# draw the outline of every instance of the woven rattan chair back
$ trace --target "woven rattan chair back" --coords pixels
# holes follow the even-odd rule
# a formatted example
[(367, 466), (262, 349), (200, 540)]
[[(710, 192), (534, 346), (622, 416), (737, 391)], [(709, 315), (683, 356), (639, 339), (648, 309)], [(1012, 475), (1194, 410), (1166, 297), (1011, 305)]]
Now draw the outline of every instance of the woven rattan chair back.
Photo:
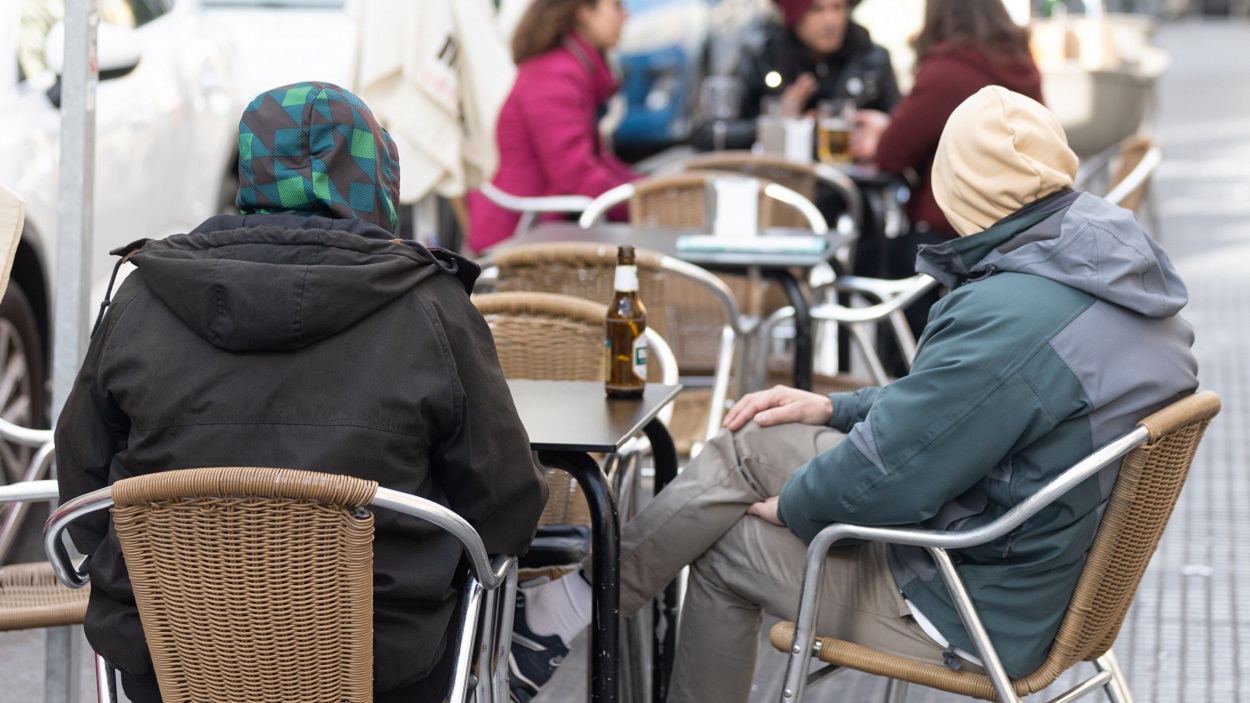
[[(513, 379), (603, 381), (605, 372), (603, 352), (604, 320), (606, 305), (579, 298), (548, 293), (503, 292), (474, 295), (473, 301), (490, 326), (505, 377)], [(566, 524), (590, 525), (589, 507), (580, 487), (568, 472), (548, 469), (546, 475), (549, 497), (538, 526)]]
[[(684, 167), (690, 171), (709, 171), (731, 172), (749, 175), (787, 187), (814, 202), (817, 190), (817, 177), (815, 171), (810, 165), (787, 161), (778, 157), (754, 154), (748, 151), (723, 151), (700, 154), (685, 160)], [(772, 209), (768, 224), (772, 226), (804, 228), (808, 226), (808, 220), (803, 214), (792, 208), (782, 206)]]
[[(616, 247), (591, 243), (557, 243), (521, 246), (498, 252), (490, 261), (499, 271), (496, 288), (501, 292), (547, 292), (598, 302), (606, 309), (614, 294)], [(689, 291), (692, 297), (684, 299), (670, 297), (670, 288), (678, 282), (663, 271), (660, 255), (649, 250), (636, 250), (636, 260), (639, 276), (639, 296), (648, 310), (648, 325), (668, 341), (670, 329), (682, 330), (670, 343), (681, 368), (685, 371), (689, 357), (700, 358), (709, 354), (714, 358), (715, 348), (705, 349), (698, 339), (686, 343), (683, 338), (691, 327), (715, 327), (713, 339), (718, 339), (724, 320), (724, 314), (712, 320), (690, 320), (685, 307), (690, 300), (700, 302), (712, 297), (702, 289)]]
[(605, 304), (571, 296), (537, 292), (484, 293), (473, 297), (473, 301), (485, 318), (494, 337), (504, 375), (511, 379), (603, 381), (605, 369), (603, 347)]
[(1210, 421), (1220, 409), (1219, 397), (1209, 391), (1183, 400), (1149, 416), (1138, 424), (1150, 430), (1150, 442), (1132, 451), (1124, 459), (1078, 585), (1045, 664), (1027, 679), (1040, 675), (1051, 680), (1076, 662), (1096, 659), (1113, 646), (1137, 588), (1166, 527), (1190, 469), (1196, 450)]
[(207, 469), (163, 472), (119, 481), (113, 487), (113, 524), (122, 547), (163, 699), (168, 703), (187, 701), (372, 701), (372, 513), (364, 509), (375, 493), (377, 483), (330, 474), (274, 469)]
[[(711, 184), (715, 178), (732, 177), (743, 178), (743, 173), (715, 171), (685, 172), (644, 179), (634, 183), (635, 191), (629, 202), (630, 223), (636, 226), (675, 226), (706, 227), (710, 226), (709, 204), (712, 200)], [(759, 225), (763, 227), (774, 226), (773, 213), (775, 201), (764, 194), (765, 182), (761, 181), (758, 204)]]
[[(1163, 533), (1181, 491), (1199, 443), (1209, 422), (1220, 411), (1220, 400), (1215, 393), (1205, 392), (1184, 398), (1138, 422), (1149, 431), (1149, 441), (1126, 454), (1080, 578), (1047, 658), (1034, 672), (1011, 682), (1017, 697), (1043, 690), (1075, 664), (1112, 656), (1111, 650), (1141, 579)], [(883, 653), (842, 639), (819, 637), (819, 660), (985, 700), (997, 699), (989, 676), (951, 669)], [(769, 637), (775, 648), (789, 652), (795, 629), (792, 622), (775, 625)]]

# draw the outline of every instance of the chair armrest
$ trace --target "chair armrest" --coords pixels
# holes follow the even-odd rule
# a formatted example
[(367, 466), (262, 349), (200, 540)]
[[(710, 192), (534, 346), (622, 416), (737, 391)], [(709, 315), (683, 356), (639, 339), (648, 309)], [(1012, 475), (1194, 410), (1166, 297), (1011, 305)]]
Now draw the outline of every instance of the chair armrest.
[(517, 196), (501, 190), (492, 184), (488, 182), (481, 185), (480, 192), (495, 204), (505, 209), (522, 212), (554, 212), (579, 213), (585, 210), (593, 200), (589, 196), (578, 195), (540, 196)]
[(906, 307), (936, 285), (936, 281), (924, 273), (906, 279), (892, 280), (867, 278), (855, 276), (843, 276), (819, 289), (867, 294), (883, 302), (863, 307), (849, 307), (834, 303), (824, 303), (814, 307), (811, 315), (815, 319), (847, 323), (874, 321), (882, 319), (893, 313)]
[(45, 525), (43, 536), (45, 551), (58, 577), (65, 586), (72, 588), (80, 588), (88, 584), (89, 580), (87, 567), (90, 556), (84, 557), (78, 565), (74, 564), (65, 545), (63, 534), (71, 522), (87, 514), (113, 506), (112, 490), (111, 485), (77, 497), (59, 506), (51, 515)]
[(797, 209), (808, 221), (814, 233), (820, 235), (828, 234), (829, 228), (827, 222), (817, 207), (807, 198), (795, 191), (779, 184), (770, 182), (765, 185), (763, 191), (766, 196), (778, 201), (786, 203)]
[(1104, 196), (1107, 201), (1117, 205), (1138, 188), (1161, 162), (1163, 154), (1162, 149), (1156, 145), (1150, 148), (1135, 167), (1117, 184)]
[(55, 500), (59, 497), (57, 480), (39, 480), (37, 481), (24, 481), (0, 486), (0, 504), (32, 501)]
[(846, 539), (856, 539), (940, 549), (961, 549), (986, 543), (1007, 534), (1073, 488), (1151, 439), (1148, 427), (1138, 426), (1132, 431), (1105, 445), (1065, 471), (1030, 497), (1020, 502), (997, 520), (978, 528), (961, 532), (900, 528), (876, 527), (835, 523), (824, 528), (813, 540), (808, 552), (810, 561), (813, 554), (819, 552), (821, 558), (834, 543)]
[(49, 429), (33, 429), (20, 426), (0, 418), (0, 439), (25, 446), (37, 447), (49, 442), (53, 441), (53, 432)]
[(883, 279), (852, 275), (842, 275), (831, 281), (813, 289), (813, 296), (831, 290), (869, 295), (880, 301), (888, 301), (901, 296), (907, 296), (906, 302), (899, 304), (904, 307), (937, 284), (936, 280), (926, 274), (917, 274), (903, 279)]
[(583, 210), (578, 222), (580, 227), (587, 228), (592, 226), (608, 212), (614, 206), (631, 198), (635, 194), (636, 189), (633, 183), (626, 183), (608, 190), (597, 197)]
[(508, 555), (492, 557), (488, 555), (479, 535), (465, 519), (450, 509), (424, 498), (379, 486), (370, 504), (423, 519), (444, 529), (459, 540), (469, 560), (472, 573), (485, 589), (492, 590), (504, 584), (508, 571), (515, 562), (517, 557)]

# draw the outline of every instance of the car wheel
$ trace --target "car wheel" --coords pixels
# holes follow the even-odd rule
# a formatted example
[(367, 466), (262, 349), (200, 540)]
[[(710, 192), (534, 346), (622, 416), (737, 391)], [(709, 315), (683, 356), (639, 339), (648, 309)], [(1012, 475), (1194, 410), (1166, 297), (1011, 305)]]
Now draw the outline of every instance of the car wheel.
[[(46, 409), (42, 350), (33, 313), (21, 289), (12, 280), (0, 303), (0, 417), (23, 427), (45, 427)], [(34, 510), (27, 513), (15, 544), (6, 561), (12, 562), (29, 561), (41, 558), (42, 550), (39, 546), (39, 526), (46, 511)], [(21, 480), (36, 450), (31, 448), (0, 441), (0, 483), (7, 484)]]

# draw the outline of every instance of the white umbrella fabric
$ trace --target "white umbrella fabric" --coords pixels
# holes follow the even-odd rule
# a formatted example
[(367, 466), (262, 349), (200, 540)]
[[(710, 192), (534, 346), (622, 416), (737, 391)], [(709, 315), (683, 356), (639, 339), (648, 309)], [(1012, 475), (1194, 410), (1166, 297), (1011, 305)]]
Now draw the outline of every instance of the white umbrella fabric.
[(16, 250), (24, 222), (24, 203), (22, 197), (0, 184), (0, 296), (6, 290)]
[(401, 169), (401, 203), (414, 203), (431, 192), (454, 199), (492, 177), (499, 161), (494, 128), (516, 75), (507, 47), (495, 29), (494, 7), (488, 0), (357, 0), (349, 7), (359, 26), (357, 73), (353, 89), (370, 107), (398, 145)]

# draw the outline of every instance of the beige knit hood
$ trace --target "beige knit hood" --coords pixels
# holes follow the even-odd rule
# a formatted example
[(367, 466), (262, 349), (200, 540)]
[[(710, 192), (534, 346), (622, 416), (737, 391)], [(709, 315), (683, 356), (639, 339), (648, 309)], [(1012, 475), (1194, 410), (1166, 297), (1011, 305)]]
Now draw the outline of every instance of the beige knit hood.
[(1032, 99), (998, 86), (991, 86), (982, 89), (967, 99), (951, 114), (940, 139), (932, 171), (932, 188), (937, 202), (954, 228), (963, 236), (980, 232), (1029, 203), (1062, 189), (1072, 187), (1079, 160), (1068, 145), (1064, 131), (1054, 114)]

